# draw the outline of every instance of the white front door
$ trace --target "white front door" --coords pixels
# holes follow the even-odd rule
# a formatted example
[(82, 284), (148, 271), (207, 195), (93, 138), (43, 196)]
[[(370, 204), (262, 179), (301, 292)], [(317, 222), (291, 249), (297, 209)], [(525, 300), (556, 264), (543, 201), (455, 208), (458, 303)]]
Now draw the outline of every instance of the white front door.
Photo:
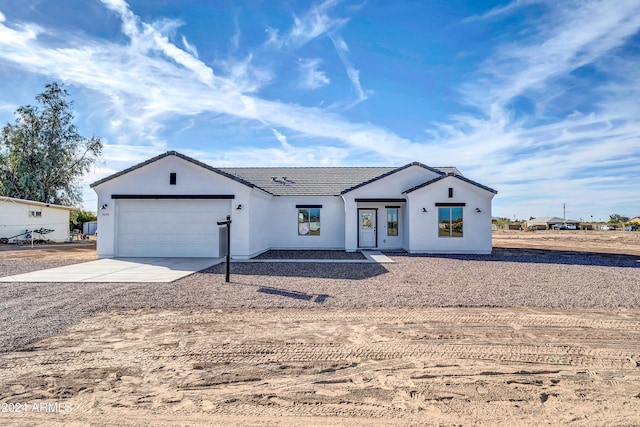
[(377, 231), (377, 211), (374, 209), (358, 209), (359, 221), (359, 247), (364, 248), (373, 248), (377, 246), (377, 240), (376, 235)]

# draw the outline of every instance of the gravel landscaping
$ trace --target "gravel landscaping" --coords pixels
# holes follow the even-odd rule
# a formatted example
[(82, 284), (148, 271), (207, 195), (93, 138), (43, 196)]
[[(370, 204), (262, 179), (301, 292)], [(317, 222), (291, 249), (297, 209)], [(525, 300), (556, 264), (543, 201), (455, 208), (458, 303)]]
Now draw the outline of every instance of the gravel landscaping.
[[(620, 255), (589, 255), (567, 252), (508, 249), (496, 249), (492, 255), (436, 256), (413, 256), (405, 254), (389, 254), (395, 264), (355, 263), (233, 263), (231, 267), (231, 283), (224, 283), (224, 265), (219, 265), (168, 284), (78, 283), (0, 283), (0, 352), (11, 351), (57, 333), (67, 326), (106, 310), (156, 308), (179, 309), (321, 307), (504, 307), (592, 308), (640, 307), (640, 257)], [(0, 277), (71, 264), (73, 260), (0, 260)]]
[(297, 259), (321, 259), (325, 260), (329, 259), (340, 260), (363, 260), (367, 258), (360, 252), (350, 252), (335, 250), (269, 250), (254, 258), (258, 260)]

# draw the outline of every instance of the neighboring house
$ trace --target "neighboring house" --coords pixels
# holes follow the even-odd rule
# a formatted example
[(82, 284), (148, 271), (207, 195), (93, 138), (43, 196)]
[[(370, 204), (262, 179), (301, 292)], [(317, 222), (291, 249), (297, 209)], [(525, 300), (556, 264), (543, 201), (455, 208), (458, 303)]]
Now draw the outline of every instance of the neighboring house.
[(69, 241), (69, 220), (70, 212), (79, 209), (70, 207), (0, 196), (0, 239), (9, 239), (9, 242), (26, 239), (25, 235), (13, 237), (22, 234), (26, 231), (45, 229), (54, 231), (46, 234), (34, 234), (33, 239), (40, 239), (51, 240), (57, 242)]
[(580, 221), (573, 220), (569, 219), (565, 219), (557, 217), (543, 217), (530, 220), (526, 222), (527, 228), (533, 228), (541, 230), (548, 230), (552, 229), (554, 225), (570, 224), (578, 226), (580, 225)]
[(222, 255), (219, 222), (231, 214), (231, 256), (240, 259), (250, 258), (270, 249), (406, 250), (411, 253), (471, 253), (486, 254), (491, 252), (491, 203), (496, 191), (466, 178), (454, 168), (433, 168), (416, 162), (400, 167), (365, 167), (215, 168), (176, 152), (171, 151), (91, 184), (98, 196), (98, 230), (97, 253), (99, 257), (145, 257), (164, 256), (187, 257), (217, 257)]
[(640, 216), (638, 217), (632, 218), (627, 221), (626, 223), (640, 223)]

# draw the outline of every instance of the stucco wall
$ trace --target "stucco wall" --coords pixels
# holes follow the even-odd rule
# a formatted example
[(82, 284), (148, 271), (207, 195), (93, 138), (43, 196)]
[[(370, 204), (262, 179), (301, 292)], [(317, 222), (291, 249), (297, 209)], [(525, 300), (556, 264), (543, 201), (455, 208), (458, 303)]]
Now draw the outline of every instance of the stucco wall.
[[(336, 196), (312, 197), (301, 197), (279, 196), (272, 199), (268, 214), (269, 218), (269, 225), (264, 231), (270, 235), (269, 246), (274, 249), (344, 249), (344, 206), (341, 198)], [(322, 205), (320, 222), (321, 224), (320, 235), (316, 236), (307, 235), (302, 237), (298, 233), (298, 210), (295, 205)]]
[[(491, 253), (492, 248), (491, 237), (491, 202), (494, 194), (454, 177), (448, 177), (437, 182), (417, 190), (408, 194), (410, 206), (408, 210), (411, 226), (411, 232), (409, 236), (409, 251), (413, 253), (475, 253), (484, 254)], [(465, 203), (463, 210), (463, 237), (438, 237), (438, 208), (435, 203)], [(453, 198), (448, 198), (448, 188), (453, 188)], [(477, 207), (482, 212), (476, 212)], [(423, 212), (424, 207), (428, 212)]]
[(238, 253), (232, 247), (232, 253), (241, 258), (249, 258), (257, 255), (269, 249), (273, 224), (271, 210), (271, 204), (274, 197), (259, 190), (252, 190), (250, 194), (250, 199), (248, 205), (243, 205), (241, 210), (235, 209), (232, 213), (232, 217), (237, 219), (242, 223), (248, 224), (248, 232), (250, 237), (248, 240), (249, 247), (247, 252), (242, 254)]
[[(43, 239), (58, 242), (68, 241), (69, 237), (69, 210), (62, 208), (49, 207), (8, 200), (0, 200), (0, 237), (10, 237), (28, 230), (44, 228), (55, 230), (51, 233), (42, 235)], [(31, 216), (30, 211), (41, 212), (41, 216)], [(39, 234), (34, 234), (34, 239), (42, 238)], [(20, 236), (19, 239), (25, 239), (25, 236)]]
[[(117, 208), (117, 200), (111, 198), (111, 194), (162, 195), (180, 195), (231, 194), (236, 197), (231, 201), (232, 229), (232, 255), (245, 255), (251, 252), (248, 241), (249, 229), (248, 221), (250, 215), (237, 214), (235, 209), (238, 204), (249, 206), (249, 199), (252, 189), (248, 186), (175, 156), (167, 156), (133, 171), (105, 182), (94, 187), (98, 197), (98, 228), (97, 251), (98, 257), (113, 257), (115, 253), (115, 243)], [(176, 185), (169, 185), (169, 173), (177, 173)], [(164, 230), (156, 230), (150, 225), (149, 233), (162, 233)], [(226, 218), (212, 218), (212, 220), (223, 220)], [(101, 209), (102, 205), (107, 205), (106, 209)]]

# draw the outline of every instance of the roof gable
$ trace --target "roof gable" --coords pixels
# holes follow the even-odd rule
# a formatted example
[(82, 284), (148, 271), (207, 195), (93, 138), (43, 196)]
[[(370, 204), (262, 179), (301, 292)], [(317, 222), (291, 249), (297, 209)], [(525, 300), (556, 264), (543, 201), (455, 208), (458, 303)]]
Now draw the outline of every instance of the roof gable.
[(416, 166), (421, 167), (442, 176), (445, 175), (445, 172), (425, 165), (418, 162), (413, 162), (408, 164), (391, 170), (387, 172), (363, 182), (361, 182), (351, 187), (345, 189), (339, 194), (345, 194), (356, 189), (372, 183), (379, 180), (396, 173), (406, 169), (412, 166)]
[(407, 194), (429, 185), (430, 185), (446, 178), (452, 177), (463, 181), (497, 195), (497, 191), (489, 187), (483, 185), (465, 177), (454, 172), (449, 172), (431, 180), (418, 185), (414, 187), (404, 191), (403, 194)]
[(175, 156), (189, 162), (238, 182), (252, 188), (259, 188), (254, 184), (234, 175), (217, 168), (215, 168), (197, 160), (182, 154), (175, 151), (169, 151), (159, 155), (148, 160), (133, 166), (90, 184), (91, 189), (92, 188), (110, 180), (114, 179), (153, 163), (169, 156)]

